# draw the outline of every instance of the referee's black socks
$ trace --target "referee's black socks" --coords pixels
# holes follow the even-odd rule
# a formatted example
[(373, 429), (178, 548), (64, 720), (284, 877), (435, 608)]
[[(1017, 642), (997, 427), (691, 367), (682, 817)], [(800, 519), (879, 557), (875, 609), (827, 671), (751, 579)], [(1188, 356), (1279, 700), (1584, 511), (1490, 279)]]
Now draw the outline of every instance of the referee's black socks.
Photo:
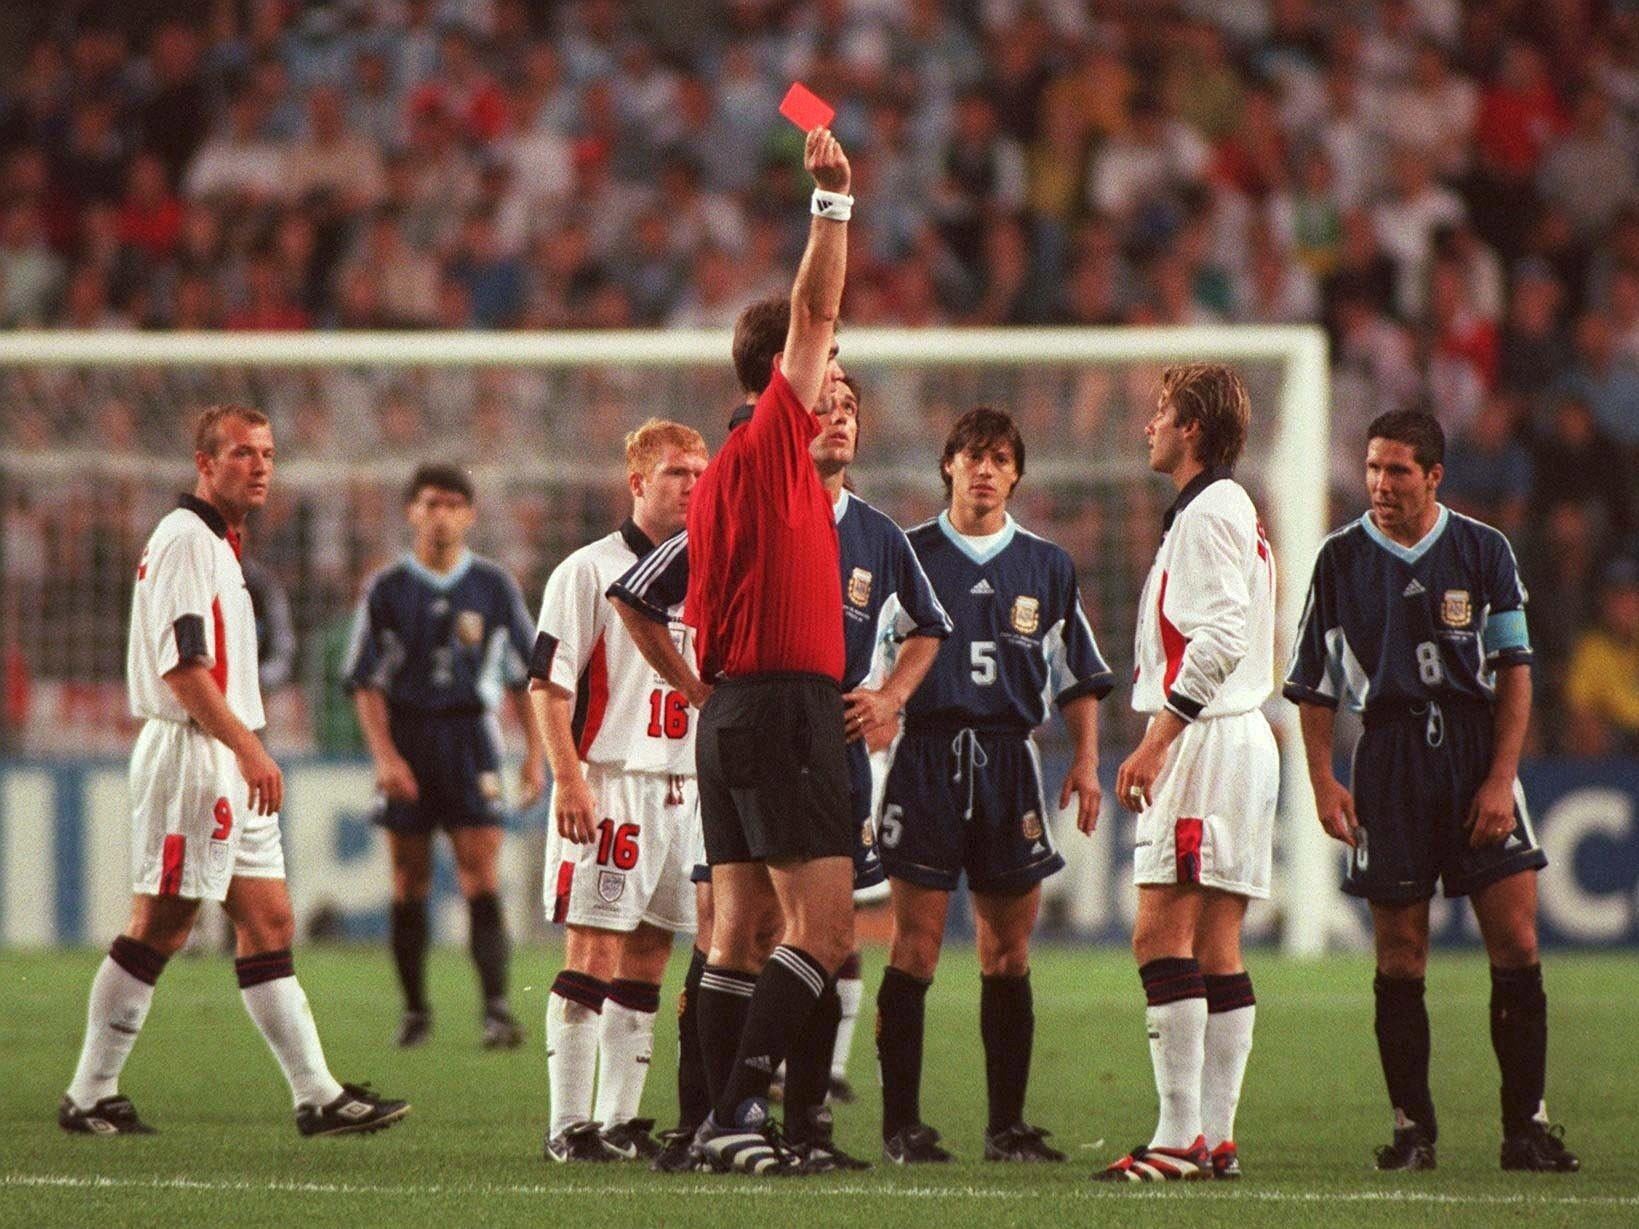
[(886, 1141), (901, 1130), (920, 1123), (920, 1082), (922, 1070), (925, 1021), (925, 998), (932, 981), (916, 977), (890, 965), (886, 970), (877, 997), (877, 1050), (883, 1094), (882, 1136)]
[(486, 1010), (505, 1009), (509, 944), (498, 895), (494, 893), (483, 893), (468, 899), (470, 924), (469, 950), (478, 973)]
[(726, 1084), (714, 1100), (714, 1118), (721, 1126), (733, 1123), (739, 1108), (748, 1098), (766, 1098), (775, 1070), (786, 1057), (794, 1038), (803, 1030), (832, 979), (824, 967), (807, 952), (784, 943), (774, 949), (756, 982), (738, 1052)]
[(1547, 1043), (1547, 1010), (1540, 963), (1518, 969), (1491, 968), (1490, 1030), (1501, 1074), (1501, 1104), (1504, 1133), (1511, 1136), (1525, 1129), (1543, 1109)]
[(786, 1062), (785, 1093), (785, 1128), (788, 1138), (797, 1143), (811, 1142), (812, 1112), (825, 1104), (830, 1085), (830, 1069), (842, 1012), (842, 1005), (834, 980), (830, 980), (804, 1026), (794, 1036)]
[(702, 969), (696, 1001), (697, 1022), (695, 1034), (699, 1044), (709, 1104), (715, 1103), (727, 1082), (739, 1049), (757, 980), (756, 974), (707, 964)]
[(1423, 978), (1399, 978), (1378, 972), (1374, 982), (1375, 1004), (1375, 1032), (1390, 1100), (1399, 1120), (1403, 1118), (1423, 1128), (1431, 1141), (1437, 1139), (1437, 1122), (1429, 1086), (1430, 1030), (1425, 1001), (1425, 982)]

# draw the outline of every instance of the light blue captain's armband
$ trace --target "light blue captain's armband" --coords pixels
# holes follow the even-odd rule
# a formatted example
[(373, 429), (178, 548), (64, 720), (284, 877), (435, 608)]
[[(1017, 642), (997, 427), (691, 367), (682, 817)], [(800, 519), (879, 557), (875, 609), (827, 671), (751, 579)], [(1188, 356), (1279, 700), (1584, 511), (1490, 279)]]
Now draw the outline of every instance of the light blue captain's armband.
[(1512, 650), (1530, 650), (1530, 644), (1525, 611), (1518, 609), (1490, 614), (1486, 622), (1483, 634), (1484, 649), (1487, 657)]

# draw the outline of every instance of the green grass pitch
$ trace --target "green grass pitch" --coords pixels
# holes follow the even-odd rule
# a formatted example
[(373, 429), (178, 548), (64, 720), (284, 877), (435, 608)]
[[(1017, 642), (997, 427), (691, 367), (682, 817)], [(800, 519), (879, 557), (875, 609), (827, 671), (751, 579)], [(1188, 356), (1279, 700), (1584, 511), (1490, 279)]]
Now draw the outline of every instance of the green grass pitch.
[[(1037, 1034), (1029, 1112), (1072, 1156), (1064, 1167), (1004, 1167), (980, 1162), (984, 1070), (977, 1032), (977, 971), (970, 953), (952, 948), (930, 997), (924, 1112), (960, 1157), (955, 1166), (794, 1181), (653, 1175), (635, 1166), (557, 1167), (540, 1159), (547, 1096), (540, 1019), (557, 952), (525, 949), (514, 960), (514, 999), (531, 1035), (519, 1052), (480, 1052), (471, 973), (460, 951), (436, 954), (431, 980), (439, 1028), (427, 1048), (402, 1054), (389, 1045), (398, 1003), (384, 950), (306, 947), (297, 962), (337, 1074), (413, 1100), (414, 1112), (396, 1129), (371, 1137), (303, 1141), (295, 1131), (283, 1079), (243, 1010), (225, 957), (178, 958), (169, 968), (122, 1084), (161, 1136), (107, 1140), (64, 1136), (54, 1125), (54, 1107), (76, 1057), (95, 952), (0, 955), (0, 1225), (492, 1225), (661, 1226), (938, 1224), (943, 1227), (1105, 1223), (1311, 1225), (1631, 1225), (1639, 1222), (1639, 1160), (1630, 1056), (1639, 1042), (1639, 964), (1629, 955), (1548, 957), (1551, 1018), (1550, 1109), (1585, 1164), (1578, 1176), (1502, 1174), (1497, 1166), (1496, 1073), (1487, 1033), (1485, 960), (1475, 954), (1437, 958), (1429, 978), (1441, 1136), (1438, 1172), (1394, 1177), (1370, 1171), (1371, 1149), (1387, 1137), (1387, 1114), (1371, 1031), (1370, 961), (1353, 956), (1303, 966), (1260, 953), (1251, 962), (1259, 1000), (1258, 1029), (1237, 1131), (1248, 1176), (1239, 1183), (1115, 1189), (1088, 1182), (1090, 1172), (1147, 1136), (1155, 1110), (1137, 977), (1123, 952), (1047, 947), (1035, 956)], [(839, 1111), (839, 1141), (875, 1159), (877, 1114), (869, 1003), (880, 975), (881, 952), (867, 952), (867, 1003), (851, 1064), (862, 1101)], [(674, 1112), (672, 1012), (663, 1008), (645, 1110), (669, 1126)]]

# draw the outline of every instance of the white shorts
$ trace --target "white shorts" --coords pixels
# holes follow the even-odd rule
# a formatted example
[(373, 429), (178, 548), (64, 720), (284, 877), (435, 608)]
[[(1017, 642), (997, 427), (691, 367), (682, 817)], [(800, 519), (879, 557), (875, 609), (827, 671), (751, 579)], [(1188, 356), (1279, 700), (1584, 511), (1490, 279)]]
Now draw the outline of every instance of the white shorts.
[(248, 788), (228, 747), (189, 723), (150, 719), (142, 728), (133, 751), (129, 774), (132, 826), (131, 859), (133, 892), (222, 902), (233, 877), (284, 879), (285, 869), (277, 815), (263, 816), (249, 811)]
[(1188, 725), (1170, 747), (1166, 763), (1151, 792), (1151, 803), (1138, 818), (1135, 835), (1134, 882), (1141, 885), (1194, 882), (1240, 896), (1266, 900), (1270, 894), (1273, 834), (1280, 777), (1279, 755), (1271, 728), (1260, 711), (1200, 720)]
[(598, 805), (597, 834), (592, 842), (579, 845), (561, 836), (553, 825), (548, 835), (544, 897), (547, 916), (554, 922), (630, 933), (641, 921), (674, 933), (696, 929), (695, 893), (690, 877), (700, 845), (697, 783), (695, 778), (654, 773), (628, 773), (595, 765), (585, 765), (586, 776)]

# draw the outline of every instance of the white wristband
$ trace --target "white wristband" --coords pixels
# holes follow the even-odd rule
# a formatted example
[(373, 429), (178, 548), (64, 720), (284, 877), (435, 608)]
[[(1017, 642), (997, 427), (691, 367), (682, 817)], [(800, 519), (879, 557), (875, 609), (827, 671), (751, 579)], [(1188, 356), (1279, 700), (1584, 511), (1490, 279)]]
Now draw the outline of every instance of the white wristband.
[(815, 188), (812, 196), (811, 211), (814, 216), (834, 221), (845, 222), (850, 219), (854, 198), (850, 195)]

